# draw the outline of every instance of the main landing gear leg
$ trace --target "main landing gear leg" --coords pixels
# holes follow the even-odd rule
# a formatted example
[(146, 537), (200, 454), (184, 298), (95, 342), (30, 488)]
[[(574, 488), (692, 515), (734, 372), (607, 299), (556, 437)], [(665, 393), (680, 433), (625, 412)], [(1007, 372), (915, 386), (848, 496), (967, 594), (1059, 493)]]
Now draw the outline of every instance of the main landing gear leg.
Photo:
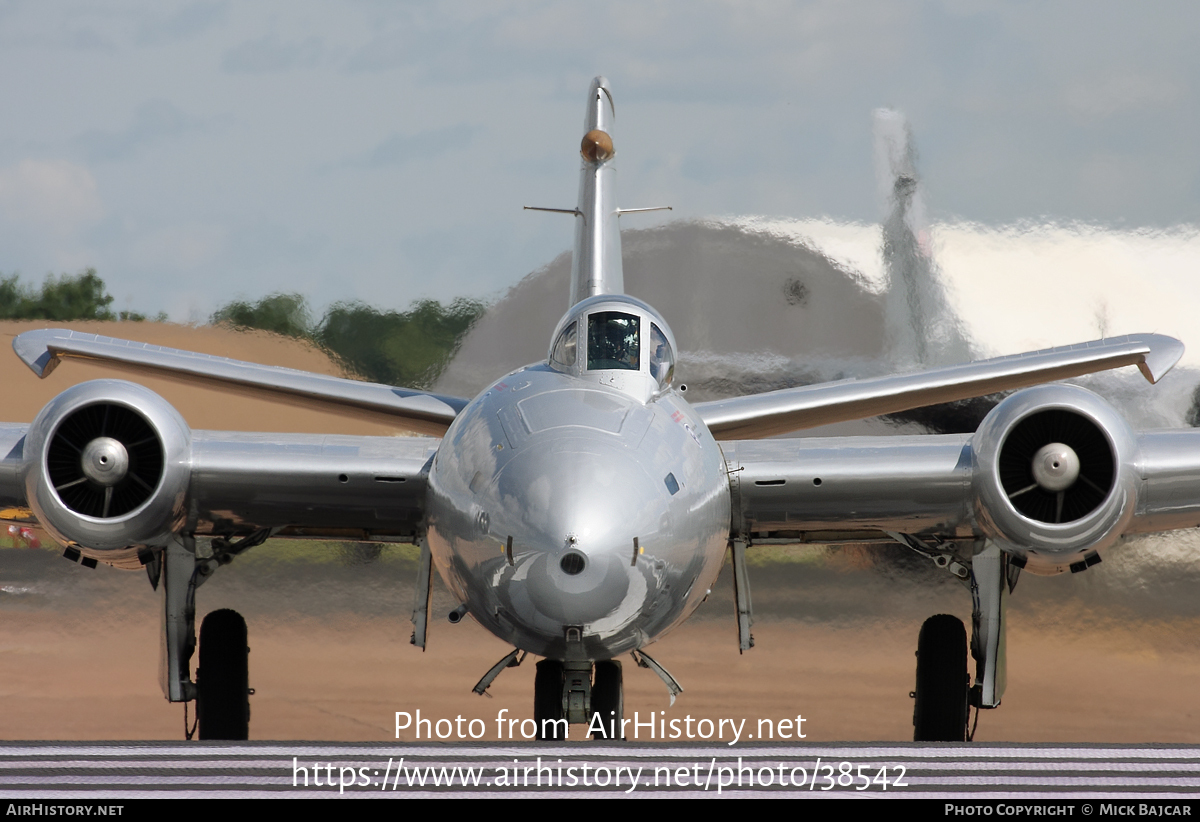
[(190, 663), (196, 648), (195, 599), (196, 589), (212, 576), (218, 566), (228, 563), (239, 553), (264, 541), (270, 533), (263, 529), (233, 544), (221, 538), (212, 540), (209, 558), (198, 557), (195, 537), (186, 533), (163, 549), (161, 579), (164, 592), (164, 652), (160, 670), (164, 695), (172, 702), (196, 701), (200, 739), (244, 740), (248, 738), (249, 696), (254, 693), (248, 686), (248, 653), (246, 623), (240, 615), (230, 610), (216, 611), (206, 617), (200, 631), (200, 659), (196, 682), (191, 679)]
[(185, 534), (182, 544), (173, 542), (163, 549), (164, 629), (165, 633), (164, 654), (160, 668), (161, 683), (164, 694), (170, 702), (187, 702), (196, 699), (196, 686), (190, 676), (190, 661), (195, 649), (195, 581), (196, 563), (194, 538)]
[(734, 575), (734, 585), (735, 605), (738, 621), (739, 653), (743, 653), (754, 647), (754, 639), (751, 633), (751, 627), (753, 623), (753, 613), (748, 575), (745, 560), (746, 541), (739, 539), (735, 539), (729, 543)]
[(914, 739), (918, 741), (969, 741), (974, 733), (968, 731), (969, 705), (979, 710), (999, 707), (1006, 685), (1006, 604), (1020, 572), (994, 542), (980, 541), (975, 544), (966, 581), (972, 593), (972, 632), (970, 650), (976, 664), (975, 686), (970, 688), (967, 671), (966, 632), (961, 620), (949, 615), (932, 616), (922, 627), (917, 650), (917, 683), (914, 692)]
[(1006, 608), (1009, 595), (1015, 585), (1019, 568), (1010, 564), (1008, 557), (995, 543), (981, 541), (972, 560), (971, 588), (973, 604), (971, 653), (976, 662), (976, 675), (971, 702), (978, 708), (988, 709), (999, 707), (1006, 685)]

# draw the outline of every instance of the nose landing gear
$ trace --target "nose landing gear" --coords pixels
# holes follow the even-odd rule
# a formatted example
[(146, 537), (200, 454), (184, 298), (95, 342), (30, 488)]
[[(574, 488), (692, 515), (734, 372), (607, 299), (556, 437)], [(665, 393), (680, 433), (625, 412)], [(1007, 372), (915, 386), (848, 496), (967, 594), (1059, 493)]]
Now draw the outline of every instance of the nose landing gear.
[(568, 723), (587, 724), (593, 739), (611, 740), (623, 738), (623, 680), (621, 662), (610, 660), (581, 664), (546, 659), (536, 663), (534, 714), (540, 740), (566, 740)]
[(557, 740), (566, 738), (567, 722), (565, 715), (563, 695), (563, 663), (556, 660), (545, 659), (536, 664), (534, 707), (534, 718), (537, 725), (539, 740)]
[(610, 741), (624, 739), (623, 726), (623, 680), (621, 663), (614, 660), (595, 662), (592, 690), (592, 723), (589, 727), (602, 729), (598, 733), (593, 729), (593, 739), (602, 739)]

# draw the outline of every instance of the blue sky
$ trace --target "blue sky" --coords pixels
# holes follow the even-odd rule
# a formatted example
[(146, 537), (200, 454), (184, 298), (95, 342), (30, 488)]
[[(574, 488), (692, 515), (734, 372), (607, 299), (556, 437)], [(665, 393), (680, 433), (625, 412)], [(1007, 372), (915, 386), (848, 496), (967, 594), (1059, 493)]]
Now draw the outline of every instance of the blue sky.
[(363, 299), (383, 307), (403, 307), (416, 297), (493, 296), (570, 247), (570, 220), (522, 211), (521, 205), (573, 206), (584, 98), (590, 77), (603, 72), (614, 87), (622, 206), (672, 204), (674, 213), (625, 219), (631, 228), (670, 219), (750, 215), (868, 221), (880, 217), (872, 158), (871, 111), (880, 105), (901, 108), (912, 121), (933, 216), (993, 224), (1077, 221), (1124, 228), (1190, 225), (1200, 222), (1200, 51), (1200, 5), (1181, 3), (633, 3), (200, 2), (0, 2), (0, 271), (32, 277), (95, 266), (123, 308), (169, 312), (174, 320), (203, 320), (224, 298), (300, 290), (320, 309), (335, 299)]

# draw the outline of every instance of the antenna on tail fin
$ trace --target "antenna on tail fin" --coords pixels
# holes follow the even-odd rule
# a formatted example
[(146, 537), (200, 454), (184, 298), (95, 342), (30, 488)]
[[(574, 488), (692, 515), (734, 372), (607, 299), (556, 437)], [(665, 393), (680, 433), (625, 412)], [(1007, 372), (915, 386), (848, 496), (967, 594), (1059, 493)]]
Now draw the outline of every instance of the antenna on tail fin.
[(615, 120), (615, 109), (607, 80), (603, 77), (595, 77), (589, 89), (580, 152), (582, 160), (581, 166), (570, 301), (571, 306), (588, 297), (603, 294), (620, 294), (624, 292), (621, 246), (615, 197), (615, 150), (612, 137)]
[(668, 206), (627, 209), (617, 209), (615, 198), (615, 149), (612, 135), (615, 122), (615, 108), (607, 79), (600, 75), (593, 80), (589, 89), (580, 152), (582, 159), (578, 203), (575, 209), (549, 208), (524, 206), (528, 210), (572, 214), (577, 218), (572, 268), (570, 306), (595, 295), (624, 294), (622, 255), (618, 218), (623, 213), (637, 213), (672, 209)]

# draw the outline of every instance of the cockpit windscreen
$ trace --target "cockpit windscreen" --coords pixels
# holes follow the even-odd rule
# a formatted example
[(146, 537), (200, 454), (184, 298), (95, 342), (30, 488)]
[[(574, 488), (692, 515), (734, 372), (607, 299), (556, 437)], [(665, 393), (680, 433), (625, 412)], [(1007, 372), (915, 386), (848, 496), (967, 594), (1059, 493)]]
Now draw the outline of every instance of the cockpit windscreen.
[(638, 316), (615, 311), (592, 313), (588, 318), (587, 370), (613, 369), (636, 370), (640, 369), (640, 320)]
[(576, 363), (577, 339), (576, 323), (572, 322), (560, 335), (556, 341), (551, 356), (551, 363), (557, 365), (568, 368)]
[(651, 323), (651, 338), (650, 369), (651, 375), (658, 383), (660, 387), (665, 387), (672, 381), (675, 363), (671, 346), (666, 336), (656, 323)]

